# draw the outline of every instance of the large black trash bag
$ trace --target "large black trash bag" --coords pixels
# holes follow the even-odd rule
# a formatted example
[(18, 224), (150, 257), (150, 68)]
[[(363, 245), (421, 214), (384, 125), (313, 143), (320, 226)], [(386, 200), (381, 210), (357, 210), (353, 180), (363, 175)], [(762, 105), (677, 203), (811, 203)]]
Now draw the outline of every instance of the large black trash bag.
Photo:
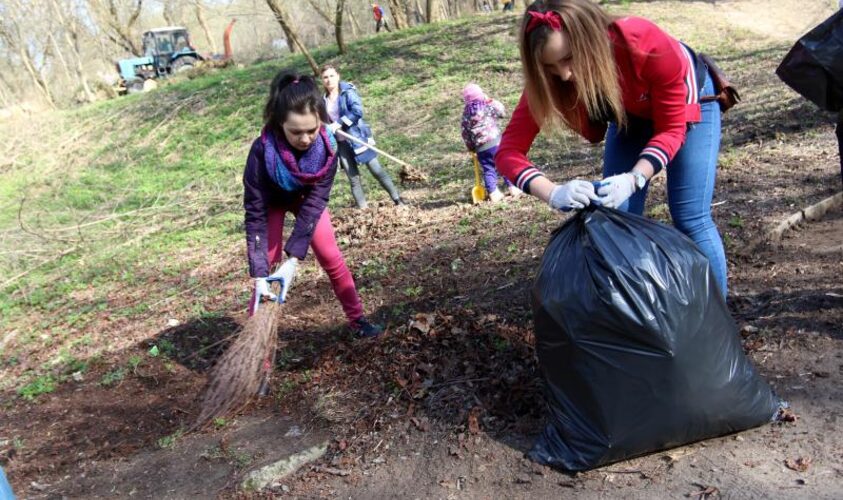
[(708, 261), (692, 241), (673, 228), (642, 217), (593, 206), (572, 218), (555, 232), (546, 250), (532, 292), (537, 356), (544, 379), (549, 410), (546, 428), (528, 455), (537, 462), (572, 471), (580, 471), (627, 458), (753, 427), (769, 422), (778, 412), (780, 401), (756, 373), (742, 350), (737, 328), (717, 286)]
[(777, 75), (788, 85), (803, 96), (827, 111), (839, 111), (843, 109), (843, 8), (801, 38), (791, 49), (776, 70)]

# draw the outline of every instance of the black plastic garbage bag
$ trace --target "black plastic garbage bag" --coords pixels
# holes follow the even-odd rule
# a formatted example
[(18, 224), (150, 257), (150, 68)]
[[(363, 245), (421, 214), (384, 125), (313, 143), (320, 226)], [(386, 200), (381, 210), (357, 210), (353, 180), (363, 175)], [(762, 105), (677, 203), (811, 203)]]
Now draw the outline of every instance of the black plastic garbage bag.
[(809, 100), (828, 111), (839, 111), (843, 109), (843, 8), (801, 38), (791, 49), (776, 70), (777, 75), (789, 86)]
[(766, 382), (758, 376), (742, 350), (738, 330), (717, 287), (707, 259), (690, 239), (670, 227), (639, 216), (594, 206), (575, 216), (555, 232), (545, 252), (532, 292), (537, 355), (545, 383), (549, 410), (547, 426), (528, 455), (535, 461), (566, 470), (581, 471), (634, 456), (758, 426), (775, 418), (780, 402)]

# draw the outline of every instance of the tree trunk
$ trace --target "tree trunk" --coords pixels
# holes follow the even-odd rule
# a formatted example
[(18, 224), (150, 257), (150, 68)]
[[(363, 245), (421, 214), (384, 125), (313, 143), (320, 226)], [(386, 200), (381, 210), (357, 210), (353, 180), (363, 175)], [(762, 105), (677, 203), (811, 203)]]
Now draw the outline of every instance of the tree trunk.
[(345, 0), (337, 0), (335, 15), (335, 36), (340, 54), (346, 54), (347, 50), (343, 36), (343, 14), (345, 6)]
[(6, 91), (0, 86), (0, 101), (2, 101), (2, 104), (4, 108), (10, 107), (11, 103)]
[[(6, 97), (4, 97), (4, 105), (7, 107), (12, 104), (12, 99), (17, 95), (19, 95), (18, 89), (14, 86), (6, 79), (2, 70), (0, 70), (0, 82), (6, 87), (7, 91), (3, 93)], [(1, 85), (0, 89), (2, 89)]]
[(329, 13), (329, 12), (324, 9), (314, 0), (307, 0), (316, 13), (329, 24), (334, 25), (335, 21)]
[(142, 50), (139, 44), (139, 37), (135, 36), (133, 28), (138, 21), (142, 10), (143, 0), (134, 0), (134, 7), (126, 21), (122, 21), (117, 6), (113, 0), (108, 0), (107, 5), (103, 3), (103, 0), (88, 0), (89, 6), (94, 16), (100, 24), (107, 27), (106, 33), (106, 37), (119, 47), (128, 51), (137, 56), (142, 56)]
[(205, 7), (202, 0), (197, 0), (195, 3), (195, 15), (203, 31), (212, 53), (216, 54), (218, 52), (218, 48), (208, 26), (205, 16)]
[(285, 33), (288, 37), (288, 41), (290, 41), (297, 46), (307, 60), (315, 76), (319, 77), (319, 69), (318, 65), (300, 39), (292, 24), (285, 7), (282, 3), (282, 0), (266, 0), (267, 4), (274, 14), (277, 21)]
[(78, 25), (72, 20), (64, 16), (62, 9), (58, 4), (57, 0), (53, 0), (51, 4), (53, 8), (53, 14), (62, 26), (64, 34), (65, 42), (71, 50), (75, 60), (74, 71), (77, 79), (83, 90), (85, 97), (88, 102), (94, 102), (95, 96), (87, 80), (82, 62), (82, 57), (79, 52), (77, 43), (78, 39)]
[(352, 33), (352, 37), (356, 38), (360, 35), (361, 28), (356, 16), (354, 14), (350, 4), (346, 4), (347, 6), (347, 11), (346, 13), (351, 21)]
[(63, 53), (56, 40), (52, 33), (48, 35), (49, 42), (52, 46), (53, 50), (60, 62), (68, 81), (72, 83), (73, 79), (70, 70), (70, 68), (65, 58)]
[(25, 46), (21, 45), (18, 49), (19, 55), (28, 73), (39, 90), (42, 94), (49, 105), (55, 109), (56, 107), (54, 99), (46, 82), (42, 75), (37, 71), (29, 53), (27, 51)]
[(434, 20), (434, 9), (435, 1), (433, 0), (426, 0), (426, 22), (431, 24)]
[(177, 23), (175, 20), (175, 6), (173, 0), (165, 0), (163, 3), (162, 17), (163, 17), (167, 25), (172, 26), (176, 25)]
[(388, 0), (388, 4), (390, 8), (391, 14), (394, 21), (394, 27), (398, 30), (406, 28), (408, 26), (406, 18), (404, 12), (404, 6), (402, 0)]

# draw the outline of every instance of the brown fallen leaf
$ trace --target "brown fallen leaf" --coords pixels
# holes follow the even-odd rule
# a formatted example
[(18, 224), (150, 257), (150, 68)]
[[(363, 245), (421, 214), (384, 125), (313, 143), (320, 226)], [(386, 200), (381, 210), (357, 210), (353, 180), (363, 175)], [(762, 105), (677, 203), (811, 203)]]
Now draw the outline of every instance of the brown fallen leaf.
[(427, 336), (435, 322), (435, 315), (433, 314), (417, 313), (414, 319), (409, 322), (410, 329), (414, 329)]
[(422, 418), (412, 417), (410, 420), (417, 429), (423, 432), (427, 432), (430, 426), (428, 418)]
[(791, 408), (783, 408), (779, 410), (775, 420), (782, 422), (796, 422), (799, 417), (793, 412)]
[(480, 407), (475, 407), (470, 410), (468, 417), (468, 429), (469, 433), (474, 434), (479, 434), (481, 430), (479, 421), (478, 416), (480, 412)]
[(811, 467), (812, 461), (810, 457), (799, 457), (795, 459), (785, 459), (785, 466), (792, 470), (799, 472), (805, 472)]
[(715, 487), (711, 486), (695, 485), (701, 488), (699, 491), (686, 494), (686, 496), (692, 498), (697, 497), (701, 499), (706, 499), (721, 495), (720, 494), (719, 489)]
[(665, 454), (662, 459), (671, 464), (679, 460), (684, 457), (694, 454), (698, 450), (688, 447), (683, 447), (671, 451)]
[(452, 481), (448, 480), (440, 480), (439, 483), (440, 486), (447, 489), (456, 489), (457, 485)]

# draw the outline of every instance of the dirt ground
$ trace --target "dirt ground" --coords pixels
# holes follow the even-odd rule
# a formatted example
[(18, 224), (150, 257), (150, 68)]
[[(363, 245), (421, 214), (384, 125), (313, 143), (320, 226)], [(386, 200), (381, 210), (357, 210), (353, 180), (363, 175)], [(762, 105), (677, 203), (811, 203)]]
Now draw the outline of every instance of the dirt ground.
[[(726, 242), (730, 273), (730, 307), (740, 328), (746, 352), (777, 393), (790, 404), (797, 418), (572, 475), (537, 465), (523, 458), (543, 423), (543, 402), (534, 353), (529, 289), (549, 233), (564, 220), (526, 197), (495, 206), (471, 207), (465, 198), (419, 185), (404, 191), (413, 208), (375, 207), (367, 212), (339, 209), (334, 215), (338, 236), (371, 318), (388, 326), (386, 335), (377, 341), (354, 341), (341, 329), (341, 313), (323, 273), (308, 262), (285, 310), (271, 398), (262, 399), (239, 416), (214, 423), (214, 429), (183, 436), (194, 417), (207, 370), (245, 318), (237, 303), (245, 283), (229, 278), (240, 269), (241, 242), (224, 259), (196, 272), (198, 279), (223, 289), (205, 308), (228, 313), (207, 317), (186, 317), (188, 298), (158, 304), (141, 322), (103, 316), (94, 328), (135, 339), (137, 344), (114, 358), (145, 355), (152, 345), (169, 345), (167, 362), (142, 362), (111, 385), (100, 382), (110, 369), (106, 361), (36, 402), (7, 405), (0, 427), (0, 461), (21, 498), (591, 498), (842, 498), (843, 486), (843, 218), (841, 208), (787, 233), (781, 243), (752, 246), (762, 232), (793, 212), (841, 190), (832, 124), (796, 98), (766, 116), (755, 112), (763, 96), (759, 85), (724, 124), (724, 147), (714, 214)], [(756, 13), (758, 35), (791, 40), (820, 14), (795, 2), (723, 2), (730, 15), (745, 22), (747, 13)], [(327, 439), (328, 454), (260, 494), (240, 492), (237, 487), (246, 472)], [(594, 175), (599, 150), (582, 147), (567, 161), (590, 165), (547, 169), (551, 176)], [(758, 65), (738, 71), (738, 81), (758, 81), (770, 86), (781, 49)], [(656, 182), (648, 204), (650, 216), (665, 219), (663, 184)]]

